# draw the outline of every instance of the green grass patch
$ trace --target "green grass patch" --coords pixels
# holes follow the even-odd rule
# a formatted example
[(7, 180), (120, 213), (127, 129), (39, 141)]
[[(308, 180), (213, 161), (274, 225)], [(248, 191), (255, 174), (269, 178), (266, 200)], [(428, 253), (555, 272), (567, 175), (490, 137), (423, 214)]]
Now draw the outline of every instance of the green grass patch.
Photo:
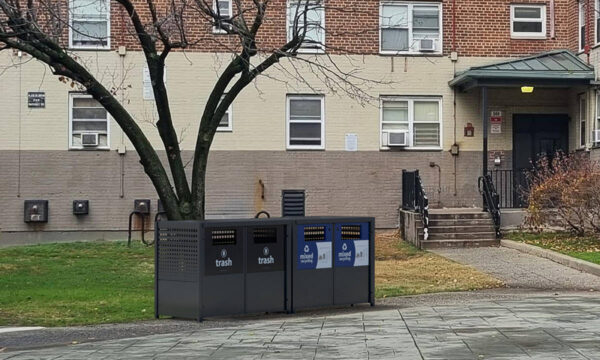
[(22, 325), (61, 326), (134, 321), (153, 318), (153, 248), (136, 243), (128, 249), (125, 242), (87, 242), (81, 243), (51, 244), (0, 249), (0, 325)]
[(592, 236), (579, 237), (567, 232), (545, 232), (539, 233), (513, 232), (505, 235), (506, 239), (518, 241), (537, 246), (554, 251), (583, 260), (598, 264), (600, 264), (600, 239)]

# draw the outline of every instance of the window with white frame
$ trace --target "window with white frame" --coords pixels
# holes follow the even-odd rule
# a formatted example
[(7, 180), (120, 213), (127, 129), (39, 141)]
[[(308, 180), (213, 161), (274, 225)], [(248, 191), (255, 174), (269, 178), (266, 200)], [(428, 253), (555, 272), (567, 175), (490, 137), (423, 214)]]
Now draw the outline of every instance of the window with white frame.
[(600, 143), (600, 91), (596, 91), (596, 113), (595, 117), (596, 117), (594, 134), (593, 135), (593, 139), (596, 146)]
[(69, 98), (70, 106), (70, 119), (69, 123), (70, 135), (70, 148), (78, 149), (85, 148), (109, 148), (109, 116), (107, 111), (103, 108), (101, 104), (91, 97), (90, 95), (78, 93), (71, 93)]
[(546, 5), (531, 5), (511, 4), (510, 8), (511, 12), (511, 38), (537, 39), (542, 39), (546, 38)]
[(596, 43), (600, 43), (600, 0), (596, 0), (595, 3), (594, 15), (595, 23), (595, 39)]
[(287, 29), (287, 38), (289, 42), (296, 36), (304, 36), (304, 39), (299, 50), (301, 52), (323, 52), (325, 45), (325, 10), (321, 0), (288, 0)]
[(324, 136), (324, 125), (325, 121), (324, 116), (324, 97), (316, 95), (291, 95), (287, 97), (287, 149), (325, 149)]
[(110, 48), (110, 0), (70, 0), (69, 18), (70, 22), (69, 31), (69, 44), (71, 48), (83, 48), (106, 49)]
[(586, 139), (586, 123), (587, 107), (587, 103), (586, 99), (585, 94), (579, 95), (579, 126), (580, 138), (579, 142), (580, 147), (585, 147), (587, 142)]
[(579, 34), (578, 32), (579, 42), (579, 50), (582, 51), (585, 49), (586, 43), (586, 22), (585, 5), (584, 1), (580, 0), (578, 5), (579, 7), (578, 24)]
[[(221, 19), (227, 20), (231, 18), (232, 14), (232, 0), (213, 0), (213, 10), (219, 17)], [(213, 33), (226, 33), (227, 28), (229, 24), (217, 22), (216, 26), (213, 27)]]
[(380, 53), (386, 54), (407, 53), (424, 53), (428, 52), (441, 53), (442, 49), (442, 41), (441, 16), (442, 6), (438, 3), (415, 3), (386, 1), (381, 2), (380, 13)]
[(217, 131), (232, 131), (232, 123), (233, 117), (232, 119), (233, 114), (232, 109), (233, 104), (231, 104), (227, 110), (223, 115), (221, 119), (217, 128)]
[(410, 148), (424, 148), (439, 149), (441, 146), (441, 98), (434, 97), (430, 98), (414, 97), (416, 98), (404, 97), (382, 97), (380, 102), (381, 112), (381, 147), (385, 149), (389, 148), (387, 139), (390, 133), (401, 132), (406, 132), (408, 136), (406, 146)]

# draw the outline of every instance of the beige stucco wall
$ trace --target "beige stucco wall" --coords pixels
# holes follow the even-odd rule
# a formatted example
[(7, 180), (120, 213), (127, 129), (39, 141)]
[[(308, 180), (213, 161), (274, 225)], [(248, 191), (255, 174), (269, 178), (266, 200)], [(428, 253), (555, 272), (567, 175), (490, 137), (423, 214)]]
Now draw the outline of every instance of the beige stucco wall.
[[(268, 74), (271, 78), (261, 77), (242, 92), (233, 105), (233, 132), (218, 132), (212, 150), (257, 150), (284, 151), (286, 147), (286, 94), (323, 92), (325, 96), (325, 150), (344, 150), (346, 133), (358, 134), (358, 150), (363, 151), (378, 151), (380, 146), (378, 101), (361, 104), (342, 93), (333, 94), (309, 71), (302, 71), (302, 75), (312, 84), (312, 89), (288, 76), (278, 68), (271, 68)], [(497, 62), (498, 58), (460, 58), (456, 63), (445, 57), (405, 57), (359, 56), (351, 58), (336, 56), (334, 62), (349, 69), (349, 61), (360, 69), (360, 76), (378, 81), (365, 88), (375, 100), (382, 95), (422, 95), (442, 97), (442, 125), (443, 149), (448, 150), (453, 143), (459, 144), (461, 150), (481, 150), (482, 130), (479, 89), (457, 94), (447, 84), (456, 71), (461, 71), (469, 67)], [(77, 89), (60, 82), (43, 64), (25, 57), (23, 66), (10, 66), (0, 76), (0, 119), (0, 150), (68, 150), (68, 92)], [(176, 129), (183, 134), (182, 148), (188, 150), (193, 149), (198, 126), (204, 103), (229, 55), (192, 53), (186, 54), (174, 53), (169, 56), (167, 67), (167, 83)], [(144, 63), (142, 53), (129, 51), (122, 59), (116, 52), (88, 52), (79, 54), (90, 70), (102, 79), (107, 87), (119, 87), (122, 83), (126, 89), (118, 95), (156, 147), (162, 148), (157, 132), (152, 123), (155, 119), (154, 102), (142, 100), (142, 69)], [(516, 113), (569, 113), (574, 120), (578, 111), (576, 95), (581, 89), (536, 89), (532, 95), (521, 94), (518, 88), (489, 90), (489, 110), (503, 110), (502, 134), (489, 134), (489, 149), (512, 150), (512, 115)], [(28, 91), (44, 91), (46, 95), (46, 109), (27, 109), (27, 95)], [(111, 126), (111, 148), (116, 149), (122, 141), (132, 149), (113, 120)], [(15, 64), (19, 59), (10, 52), (0, 52), (0, 64)], [(475, 128), (475, 137), (464, 137), (463, 128), (470, 122)], [(574, 144), (578, 123), (571, 121), (570, 144)], [(593, 119), (595, 101), (590, 95), (588, 119)], [(280, 66), (291, 69), (286, 59)], [(592, 126), (588, 126), (591, 140)]]

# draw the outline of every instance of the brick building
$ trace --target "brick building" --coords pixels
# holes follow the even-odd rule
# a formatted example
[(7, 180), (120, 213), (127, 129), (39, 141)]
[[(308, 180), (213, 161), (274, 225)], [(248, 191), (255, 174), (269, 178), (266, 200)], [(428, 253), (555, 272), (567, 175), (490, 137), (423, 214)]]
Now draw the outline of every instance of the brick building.
[[(352, 0), (325, 0), (327, 6), (313, 19), (326, 29), (316, 34), (326, 47), (309, 49), (302, 56), (330, 56), (341, 64), (360, 62), (362, 76), (389, 81), (369, 86), (373, 101), (363, 105), (318, 83), (292, 84), (272, 79), (284, 72), (283, 67), (244, 90), (235, 101), (219, 128), (210, 157), (207, 184), (207, 215), (214, 218), (252, 216), (261, 209), (280, 216), (283, 190), (304, 190), (307, 215), (375, 215), (379, 228), (397, 227), (397, 211), (402, 198), (401, 169), (419, 169), (433, 207), (480, 207), (481, 201), (476, 182), (486, 167), (517, 182), (516, 174), (538, 153), (558, 150), (591, 152), (595, 157), (598, 123), (595, 64), (600, 62), (599, 0), (444, 0), (440, 1)], [(121, 238), (135, 199), (151, 199), (153, 215), (157, 210), (157, 195), (139, 164), (139, 158), (117, 124), (88, 97), (53, 77), (45, 66), (21, 53), (0, 51), (0, 170), (0, 243), (18, 239)], [(157, 149), (163, 147), (152, 123), (157, 118), (140, 48), (129, 31), (124, 10), (113, 1), (92, 13), (68, 11), (71, 28), (90, 26), (105, 36), (87, 37), (71, 29), (64, 40), (105, 84), (128, 84), (119, 95)], [(170, 54), (165, 77), (177, 130), (191, 135), (182, 137), (183, 159), (190, 159), (203, 106), (227, 56), (228, 36), (200, 20), (190, 26), (206, 40), (182, 52)], [(263, 46), (284, 41), (289, 28), (287, 0), (272, 0), (267, 28), (261, 39)], [(24, 223), (23, 216), (24, 200), (39, 199), (49, 200), (48, 223)], [(84, 216), (73, 215), (72, 200), (89, 199), (90, 212)], [(500, 192), (505, 207), (523, 205), (511, 190)], [(231, 0), (220, 0), (216, 3), (224, 13), (232, 13)], [(486, 119), (488, 154), (483, 155), (484, 119)], [(82, 143), (85, 134), (92, 134), (94, 147)], [(305, 116), (311, 117), (311, 126), (300, 124)], [(71, 0), (71, 5), (90, 0)], [(328, 9), (354, 9), (334, 12)], [(93, 119), (80, 114), (93, 113)]]

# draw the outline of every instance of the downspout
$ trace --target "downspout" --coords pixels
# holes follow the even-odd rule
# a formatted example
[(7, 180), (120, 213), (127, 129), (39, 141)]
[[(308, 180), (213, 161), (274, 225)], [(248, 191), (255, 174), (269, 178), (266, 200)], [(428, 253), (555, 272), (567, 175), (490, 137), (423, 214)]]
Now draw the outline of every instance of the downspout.
[(19, 61), (19, 75), (18, 98), (18, 134), (18, 163), (17, 186), (17, 197), (21, 197), (21, 172), (22, 152), (21, 148), (22, 142), (22, 89), (22, 65), (23, 67), (22, 59), (23, 53), (19, 50), (17, 54)]
[[(456, 0), (452, 0), (452, 51), (456, 52), (457, 47), (456, 46)], [(456, 144), (457, 140), (457, 105), (456, 98), (457, 92), (455, 86), (453, 89), (453, 112), (454, 134), (453, 144)], [(453, 156), (454, 174), (454, 196), (457, 197), (457, 156)], [(456, 61), (453, 61), (453, 77), (456, 73)]]
[(452, 3), (453, 3), (452, 8), (452, 51), (456, 51), (456, 0), (453, 0)]

